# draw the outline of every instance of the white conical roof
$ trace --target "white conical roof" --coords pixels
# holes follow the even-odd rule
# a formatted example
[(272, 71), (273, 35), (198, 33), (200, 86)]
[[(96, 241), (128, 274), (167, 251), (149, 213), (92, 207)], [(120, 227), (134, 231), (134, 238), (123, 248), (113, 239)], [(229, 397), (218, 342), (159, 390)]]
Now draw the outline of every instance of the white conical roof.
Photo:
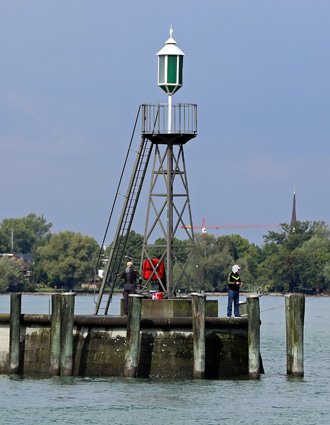
[(157, 53), (158, 57), (160, 55), (180, 55), (184, 56), (184, 54), (180, 48), (176, 46), (176, 42), (173, 38), (172, 36), (173, 32), (173, 29), (171, 25), (170, 32), (170, 38), (166, 41), (165, 46)]

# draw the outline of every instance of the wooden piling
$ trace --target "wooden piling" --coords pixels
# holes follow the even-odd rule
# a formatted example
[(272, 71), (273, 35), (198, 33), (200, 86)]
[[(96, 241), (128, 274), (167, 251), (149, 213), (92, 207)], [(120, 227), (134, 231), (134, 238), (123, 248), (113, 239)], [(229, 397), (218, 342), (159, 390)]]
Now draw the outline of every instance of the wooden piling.
[(61, 336), (60, 369), (60, 376), (72, 376), (73, 362), (73, 329), (74, 311), (75, 293), (66, 293), (61, 295), (61, 332), (60, 330)]
[(259, 295), (251, 297), (247, 297), (248, 326), (248, 361), (249, 377), (252, 379), (260, 379), (260, 314)]
[(193, 339), (194, 364), (193, 369), (193, 377), (196, 379), (205, 379), (205, 299), (205, 295), (197, 293), (192, 293), (192, 305)]
[(141, 315), (142, 301), (143, 295), (133, 294), (129, 294), (128, 307), (127, 329), (126, 340), (126, 345), (125, 360), (123, 376), (128, 377), (135, 377), (137, 373), (140, 341), (140, 327)]
[(20, 369), (20, 327), (21, 305), (21, 294), (12, 293), (10, 297), (10, 373), (15, 374), (19, 373)]
[(239, 301), (239, 312), (240, 316), (247, 316), (247, 302), (245, 301)]
[(287, 362), (287, 374), (298, 377), (304, 377), (304, 372), (303, 343), (304, 337), (304, 326), (305, 304), (305, 299), (304, 295), (296, 294), (294, 295), (289, 295), (285, 297), (286, 332)]
[(62, 298), (61, 294), (54, 294), (51, 298), (52, 303), (51, 326), (50, 356), (50, 366), (49, 373), (52, 375), (60, 375), (60, 365), (61, 343), (61, 298)]

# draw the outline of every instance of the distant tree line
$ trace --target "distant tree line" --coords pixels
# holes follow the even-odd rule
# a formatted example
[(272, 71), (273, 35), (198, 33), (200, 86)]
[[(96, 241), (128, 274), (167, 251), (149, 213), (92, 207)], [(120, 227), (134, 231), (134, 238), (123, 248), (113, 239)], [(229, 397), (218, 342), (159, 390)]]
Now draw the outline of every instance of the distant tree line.
[[(264, 237), (264, 243), (259, 247), (237, 234), (216, 237), (210, 234), (195, 234), (199, 266), (198, 269), (202, 288), (207, 291), (225, 291), (227, 286), (227, 277), (233, 264), (238, 263), (242, 269), (240, 274), (247, 290), (261, 289), (267, 292), (296, 292), (317, 293), (330, 291), (330, 230), (325, 222), (297, 222), (290, 225), (282, 223), (280, 232), (269, 231)], [(0, 258), (0, 292), (33, 290), (37, 284), (61, 288), (74, 288), (81, 284), (92, 280), (108, 255), (109, 247), (106, 251), (100, 250), (97, 242), (91, 237), (69, 231), (51, 234), (52, 223), (47, 223), (46, 218), (30, 213), (25, 218), (5, 219), (0, 223), (0, 253), (31, 254), (33, 261), (30, 267), (32, 273), (30, 278), (24, 277), (22, 260), (6, 257)], [(143, 236), (131, 230), (121, 268), (128, 259), (132, 259), (137, 269), (139, 269)], [(191, 260), (185, 272), (191, 277), (196, 274), (196, 264)], [(177, 257), (184, 263), (188, 255), (184, 248), (177, 252)], [(179, 290), (192, 290), (186, 283)], [(156, 248), (150, 255), (157, 257), (158, 253)], [(174, 276), (178, 275), (179, 269), (174, 266)], [(185, 243), (176, 238), (176, 245)], [(154, 245), (164, 240), (158, 239)]]
[(200, 254), (200, 269), (206, 290), (225, 290), (228, 271), (233, 263), (239, 264), (242, 269), (240, 274), (245, 284), (245, 288), (255, 290), (259, 288), (266, 292), (296, 292), (315, 293), (330, 291), (330, 229), (324, 222), (297, 222), (292, 225), (282, 224), (280, 232), (269, 231), (264, 237), (264, 244), (260, 247), (237, 235), (215, 237), (211, 235), (197, 235), (198, 247)]
[(52, 223), (48, 223), (44, 217), (39, 217), (31, 212), (26, 217), (13, 219), (4, 219), (0, 225), (0, 254), (13, 253), (31, 254), (33, 261), (30, 265), (31, 277), (25, 278), (17, 271), (22, 269), (22, 260), (6, 257), (0, 258), (0, 292), (13, 291), (33, 291), (38, 283), (53, 287), (72, 289), (80, 283), (91, 280), (94, 272), (99, 247), (97, 242), (91, 237), (69, 231), (51, 234)]

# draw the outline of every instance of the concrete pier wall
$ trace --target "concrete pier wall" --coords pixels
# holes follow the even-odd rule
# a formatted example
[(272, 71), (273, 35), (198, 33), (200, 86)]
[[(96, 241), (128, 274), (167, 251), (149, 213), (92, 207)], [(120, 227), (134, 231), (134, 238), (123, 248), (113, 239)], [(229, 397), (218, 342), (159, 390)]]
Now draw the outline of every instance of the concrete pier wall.
[[(193, 345), (192, 318), (141, 318), (141, 337), (137, 377), (143, 377), (193, 378), (193, 366), (194, 362)], [(123, 317), (97, 316), (74, 316), (73, 339), (73, 376), (123, 376), (124, 369), (126, 342), (127, 318)], [(248, 318), (234, 319), (222, 319), (210, 317), (205, 319), (205, 377), (214, 379), (243, 376), (248, 376)], [(26, 315), (21, 315), (20, 334), (20, 372), (25, 373), (49, 373), (50, 363), (51, 321), (48, 315)], [(10, 373), (9, 345), (10, 331), (10, 314), (1, 314), (0, 319), (0, 373)]]

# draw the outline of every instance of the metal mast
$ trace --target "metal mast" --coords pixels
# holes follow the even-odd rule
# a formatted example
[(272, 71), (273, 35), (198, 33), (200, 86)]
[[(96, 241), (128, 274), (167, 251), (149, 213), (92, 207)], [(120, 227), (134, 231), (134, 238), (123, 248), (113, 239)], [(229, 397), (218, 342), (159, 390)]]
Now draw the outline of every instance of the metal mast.
[[(176, 45), (171, 27), (170, 36), (165, 45), (157, 54), (158, 58), (158, 84), (168, 96), (168, 104), (143, 105), (142, 112), (142, 134), (154, 144), (154, 159), (151, 180), (141, 261), (149, 261), (153, 272), (147, 281), (154, 280), (158, 281), (160, 289), (167, 293), (169, 298), (175, 297), (176, 288), (181, 284), (199, 291), (198, 267), (194, 236), (185, 161), (183, 148), (186, 143), (197, 136), (197, 106), (193, 104), (172, 104), (172, 95), (182, 87), (183, 73), (183, 58), (184, 54)], [(188, 240), (182, 244), (176, 237), (176, 232), (186, 222), (191, 223), (191, 231), (186, 231)], [(165, 264), (165, 277), (161, 278), (158, 273), (158, 266), (150, 262), (156, 256), (160, 264), (163, 260)], [(149, 243), (158, 228), (160, 235), (155, 243)]]

